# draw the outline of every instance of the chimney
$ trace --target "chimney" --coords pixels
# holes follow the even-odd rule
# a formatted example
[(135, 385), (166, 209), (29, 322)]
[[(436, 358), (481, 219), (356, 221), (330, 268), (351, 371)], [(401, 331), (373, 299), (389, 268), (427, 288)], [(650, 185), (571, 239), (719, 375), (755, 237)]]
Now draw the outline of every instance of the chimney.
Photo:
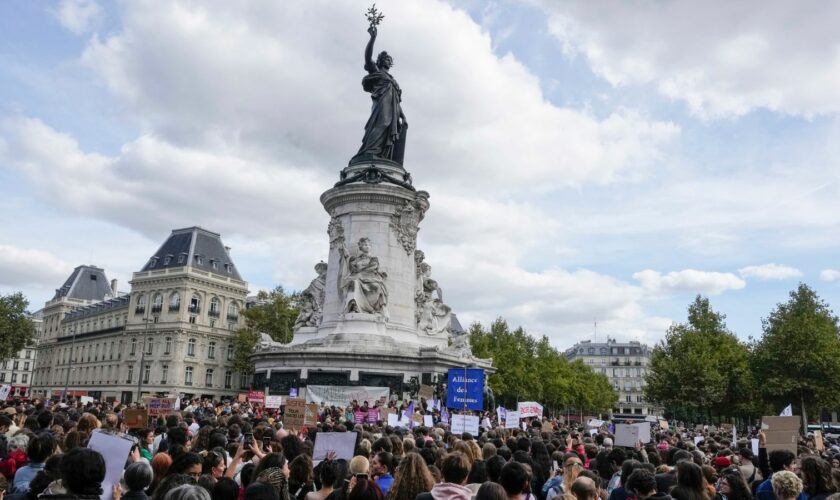
[(113, 294), (116, 298), (117, 294), (117, 288), (118, 280), (116, 279), (112, 279), (110, 283)]

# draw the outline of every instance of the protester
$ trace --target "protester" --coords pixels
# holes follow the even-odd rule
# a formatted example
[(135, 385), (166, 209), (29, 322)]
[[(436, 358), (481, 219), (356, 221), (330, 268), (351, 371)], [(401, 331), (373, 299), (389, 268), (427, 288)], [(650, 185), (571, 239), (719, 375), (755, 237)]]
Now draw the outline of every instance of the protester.
[(796, 500), (802, 492), (803, 486), (802, 481), (793, 472), (786, 470), (781, 470), (773, 474), (771, 480), (773, 491), (777, 500)]

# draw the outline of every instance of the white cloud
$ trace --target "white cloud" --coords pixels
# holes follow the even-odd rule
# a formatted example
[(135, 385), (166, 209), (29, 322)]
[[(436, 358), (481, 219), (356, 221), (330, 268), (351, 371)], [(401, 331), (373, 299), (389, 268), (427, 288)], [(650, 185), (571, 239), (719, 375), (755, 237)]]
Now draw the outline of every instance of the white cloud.
[(20, 248), (13, 245), (0, 244), (0, 287), (9, 288), (38, 285), (53, 286), (57, 288), (70, 273), (74, 266), (68, 264), (51, 253), (42, 250), (34, 249)]
[(567, 54), (585, 56), (594, 72), (616, 86), (653, 83), (664, 97), (685, 102), (694, 113), (706, 118), (739, 116), (758, 108), (805, 116), (840, 112), (840, 33), (836, 28), (840, 7), (836, 2), (818, 1), (804, 10), (799, 5), (781, 0), (762, 1), (760, 8), (750, 2), (717, 2), (713, 4), (692, 2), (648, 3), (608, 2), (543, 2), (550, 15), (550, 30), (562, 43)]
[(62, 26), (69, 31), (77, 35), (83, 34), (91, 30), (99, 21), (103, 13), (102, 9), (95, 0), (62, 0), (58, 8), (54, 13)]
[(820, 279), (824, 281), (831, 282), (835, 281), (840, 280), (840, 270), (829, 269), (825, 269), (820, 272)]
[(800, 270), (793, 267), (771, 263), (768, 264), (747, 266), (739, 269), (738, 272), (742, 278), (755, 278), (763, 281), (772, 280), (782, 280), (804, 276)]
[(648, 269), (633, 274), (633, 278), (637, 280), (644, 289), (655, 295), (659, 295), (677, 292), (687, 292), (714, 295), (722, 293), (728, 290), (737, 290), (746, 287), (746, 282), (731, 273), (712, 272), (689, 269), (671, 272), (664, 275), (656, 271)]

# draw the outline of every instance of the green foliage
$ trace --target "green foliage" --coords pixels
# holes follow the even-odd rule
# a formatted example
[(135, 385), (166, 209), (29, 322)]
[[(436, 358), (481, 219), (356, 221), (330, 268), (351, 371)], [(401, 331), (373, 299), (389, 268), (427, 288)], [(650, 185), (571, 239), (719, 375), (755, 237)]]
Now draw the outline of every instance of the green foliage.
[(707, 298), (698, 295), (688, 309), (688, 322), (672, 325), (663, 340), (653, 349), (646, 379), (645, 396), (647, 400), (672, 408), (676, 407), (687, 408), (702, 412), (709, 411), (731, 415), (744, 410), (749, 403), (751, 382), (749, 365), (750, 355), (748, 347), (739, 341), (735, 335), (727, 329), (724, 315), (714, 311)]
[(778, 305), (763, 322), (763, 337), (753, 344), (754, 360), (753, 366), (756, 379), (761, 381), (760, 392), (764, 399), (779, 408), (791, 403), (816, 407), (836, 407), (840, 402), (840, 393), (836, 389), (840, 384), (840, 329), (837, 318), (826, 303), (821, 300), (814, 291), (804, 284), (800, 284), (797, 289), (791, 292), (789, 301)]
[(35, 333), (35, 327), (26, 310), (28, 302), (21, 292), (5, 295), (0, 295), (0, 361), (7, 360), (13, 357), (22, 349), (32, 344)]
[(261, 291), (257, 294), (258, 304), (243, 311), (242, 314), (245, 320), (245, 326), (235, 332), (234, 368), (243, 373), (252, 373), (255, 368), (250, 358), (262, 332), (271, 336), (273, 340), (283, 343), (288, 343), (292, 341), (294, 323), (298, 313), (298, 294), (286, 294), (282, 286), (278, 286), (269, 292)]
[(469, 331), (473, 355), (483, 358), (492, 358), (496, 373), (490, 375), (488, 380), (500, 403), (511, 405), (518, 401), (536, 400), (552, 409), (575, 409), (581, 411), (598, 413), (609, 410), (618, 399), (605, 374), (596, 374), (582, 362), (569, 363), (563, 354), (551, 346), (547, 337), (543, 336), (538, 340), (526, 333), (521, 327), (511, 331), (507, 323), (499, 317), (486, 331), (479, 323), (472, 324)]

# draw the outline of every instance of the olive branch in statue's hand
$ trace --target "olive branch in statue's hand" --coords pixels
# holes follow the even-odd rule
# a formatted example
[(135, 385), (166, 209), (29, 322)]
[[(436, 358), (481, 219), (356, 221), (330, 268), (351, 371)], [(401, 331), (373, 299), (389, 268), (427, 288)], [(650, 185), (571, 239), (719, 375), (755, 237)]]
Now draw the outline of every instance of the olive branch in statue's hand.
[(368, 32), (375, 36), (376, 33), (376, 26), (379, 25), (385, 16), (380, 12), (376, 9), (375, 2), (365, 13), (367, 19), (370, 24), (370, 29), (369, 27)]

